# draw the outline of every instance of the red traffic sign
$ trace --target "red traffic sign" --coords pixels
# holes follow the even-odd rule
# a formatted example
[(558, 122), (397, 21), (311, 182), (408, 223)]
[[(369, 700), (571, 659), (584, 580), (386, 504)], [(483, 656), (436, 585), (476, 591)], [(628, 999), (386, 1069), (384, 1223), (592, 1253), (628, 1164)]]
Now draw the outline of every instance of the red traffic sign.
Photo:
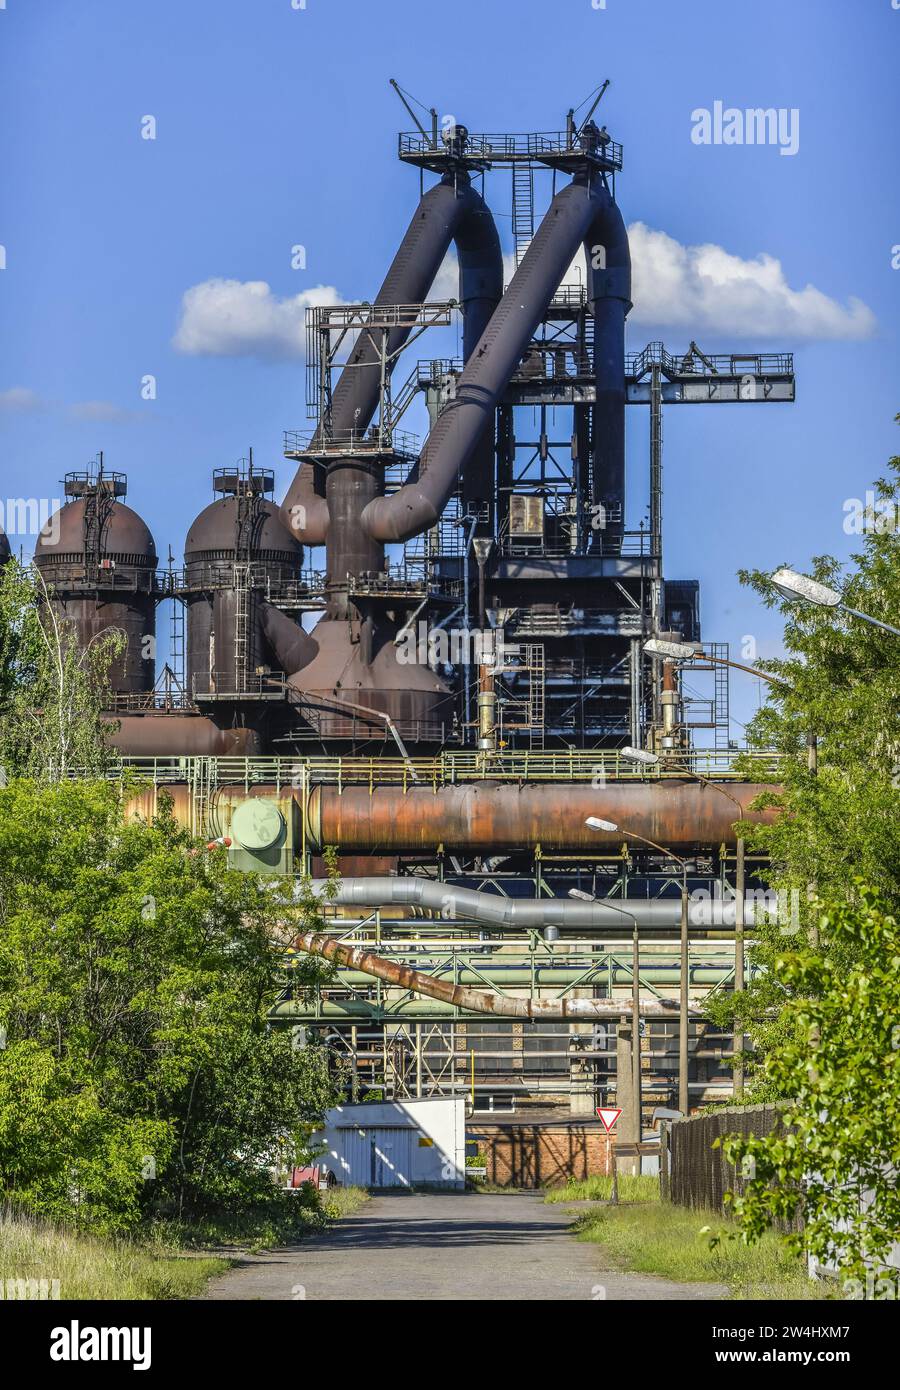
[(596, 1112), (600, 1119), (607, 1133), (610, 1133), (614, 1127), (618, 1118), (622, 1113), (621, 1109), (597, 1107)]

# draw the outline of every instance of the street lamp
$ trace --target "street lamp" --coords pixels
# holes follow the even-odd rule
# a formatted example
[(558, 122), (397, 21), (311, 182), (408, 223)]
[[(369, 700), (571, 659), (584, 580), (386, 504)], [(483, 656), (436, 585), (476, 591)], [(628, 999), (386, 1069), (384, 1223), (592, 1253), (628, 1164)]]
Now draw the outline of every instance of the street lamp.
[(781, 677), (704, 651), (701, 644), (691, 644), (654, 638), (649, 638), (643, 645), (644, 654), (681, 662), (703, 660), (715, 665), (723, 665), (743, 671), (768, 682), (786, 684)]
[(801, 599), (817, 606), (839, 609), (848, 614), (895, 635), (900, 636), (900, 629), (853, 608), (846, 604), (840, 592), (807, 576), (798, 573), (786, 567), (781, 567), (770, 576), (769, 581), (781, 594), (789, 599)]
[[(745, 868), (745, 848), (743, 835), (738, 835), (736, 842), (735, 890), (735, 967), (734, 986), (735, 992), (741, 992), (744, 987)], [(702, 776), (686, 765), (679, 765), (677, 770), (727, 797), (737, 809), (739, 822), (744, 820), (744, 808), (740, 801), (722, 785)], [(661, 758), (651, 751), (627, 746), (620, 750), (621, 756), (637, 764), (647, 766), (659, 765)], [(735, 1067), (735, 1088), (739, 1093), (743, 1088), (742, 1044), (738, 1044), (738, 1061)], [(682, 940), (682, 971), (686, 968), (686, 941)]]
[[(639, 1047), (640, 1025), (639, 936), (636, 916), (625, 909), (607, 900), (607, 906), (629, 918), (632, 925), (632, 1103), (636, 1119), (635, 1125), (638, 1144), (642, 1137), (641, 1115), (642, 1105), (642, 1094)], [(614, 1156), (612, 1167), (611, 1203), (617, 1205), (619, 1200), (618, 1181), (618, 1165)], [(596, 895), (577, 888), (567, 890), (570, 898), (582, 901), (597, 902)], [(591, 828), (611, 830), (618, 829), (613, 823), (591, 816), (586, 822)], [(610, 993), (612, 997), (612, 968), (610, 964)]]
[[(618, 832), (638, 840), (677, 862), (682, 871), (680, 929), (681, 987), (679, 997), (679, 1108), (686, 1117), (689, 1113), (688, 1072), (688, 1024), (689, 1018), (688, 995), (689, 959), (688, 948), (688, 924), (689, 914), (687, 872), (687, 862), (670, 850), (635, 832), (620, 827), (615, 823), (591, 815), (584, 823), (591, 829), (609, 832)], [(635, 1088), (637, 1099), (638, 1134), (640, 1138), (640, 1076), (639, 1033), (633, 1028), (633, 1053), (637, 1060), (633, 1064), (633, 1073), (638, 1074)], [(633, 973), (633, 1000), (639, 1000), (639, 987), (638, 972), (636, 964)], [(637, 954), (637, 924), (635, 920), (634, 933), (634, 950)], [(639, 1010), (639, 1003), (633, 1003), (633, 1010)]]

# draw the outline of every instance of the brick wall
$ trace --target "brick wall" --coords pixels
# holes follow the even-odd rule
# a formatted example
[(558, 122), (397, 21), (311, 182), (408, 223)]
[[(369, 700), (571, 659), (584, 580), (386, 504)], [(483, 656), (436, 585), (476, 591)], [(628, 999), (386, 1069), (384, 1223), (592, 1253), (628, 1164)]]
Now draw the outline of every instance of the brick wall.
[(531, 1188), (564, 1184), (569, 1177), (577, 1180), (596, 1175), (605, 1175), (611, 1172), (609, 1137), (598, 1123), (579, 1121), (544, 1124), (510, 1121), (499, 1122), (470, 1119), (466, 1130), (470, 1152), (473, 1141), (485, 1156), (488, 1180), (498, 1185)]

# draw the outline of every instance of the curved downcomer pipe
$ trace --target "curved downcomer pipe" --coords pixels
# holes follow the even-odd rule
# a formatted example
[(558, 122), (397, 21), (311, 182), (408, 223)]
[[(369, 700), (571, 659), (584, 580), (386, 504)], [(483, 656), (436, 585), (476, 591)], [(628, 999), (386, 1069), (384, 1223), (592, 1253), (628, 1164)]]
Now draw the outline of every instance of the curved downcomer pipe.
[(312, 660), (319, 650), (318, 645), (314, 638), (294, 620), (267, 601), (260, 604), (260, 619), (263, 632), (276, 657), (280, 670), (292, 675), (299, 671)]
[[(442, 410), (421, 454), (418, 480), (406, 484), (395, 495), (372, 500), (362, 513), (363, 526), (380, 542), (404, 541), (432, 526), (442, 513), (461, 470), (471, 456), (580, 244), (584, 243), (592, 266), (595, 246), (603, 245), (607, 270), (592, 272), (591, 295), (598, 318), (600, 349), (596, 357), (597, 373), (603, 372), (604, 407), (601, 416), (608, 427), (619, 399), (624, 421), (624, 319), (630, 304), (630, 264), (625, 226), (604, 182), (576, 179), (554, 197), (526, 254), (457, 383), (455, 396)], [(615, 474), (624, 476), (624, 461), (617, 461), (620, 448), (624, 460), (624, 424), (616, 424), (610, 449), (616, 451)], [(607, 373), (611, 378), (607, 397)]]
[(625, 496), (625, 319), (631, 308), (631, 262), (627, 231), (618, 205), (609, 197), (589, 230), (584, 243), (588, 280), (588, 298), (594, 324), (594, 354), (595, 404), (593, 414), (592, 497), (594, 503), (602, 503), (610, 517), (603, 531), (592, 533), (601, 538), (620, 535), (624, 526)]
[[(674, 849), (734, 843), (737, 808), (713, 786), (668, 781), (611, 784), (600, 791), (587, 785), (566, 783), (513, 785), (485, 782), (432, 789), (381, 787), (317, 785), (309, 792), (304, 810), (308, 841), (314, 850), (336, 845), (341, 854), (431, 852), (441, 844), (446, 851), (480, 854), (533, 850), (538, 844), (545, 853), (577, 851), (603, 855), (627, 843), (633, 850), (643, 848), (623, 832), (627, 829)], [(772, 808), (760, 813), (748, 812), (750, 802), (772, 786), (742, 782), (728, 786), (750, 822), (771, 822), (777, 814)], [(615, 832), (595, 831), (584, 825), (588, 816), (603, 817), (623, 828)]]
[[(375, 305), (413, 304), (425, 301), (451, 242), (456, 244), (459, 263), (459, 298), (463, 315), (463, 355), (470, 357), (503, 293), (503, 261), (498, 237), (491, 211), (463, 173), (446, 177), (423, 195), (376, 298)], [(332, 428), (337, 433), (365, 430), (376, 410), (380, 389), (379, 349), (368, 335), (361, 334), (334, 389), (331, 414)], [(330, 522), (327, 500), (316, 492), (312, 463), (302, 463), (281, 506), (285, 522), (306, 545), (324, 544)], [(409, 328), (398, 328), (388, 333), (387, 352), (398, 353), (409, 335)], [(303, 507), (298, 526), (296, 508)]]
[[(681, 914), (681, 897), (658, 899), (575, 901), (564, 898), (511, 898), (417, 877), (380, 877), (342, 878), (335, 887), (330, 880), (316, 880), (311, 886), (314, 894), (337, 906), (360, 906), (368, 909), (399, 905), (423, 908), (445, 919), (466, 919), (501, 929), (541, 929), (551, 924), (566, 929), (613, 928), (630, 933), (635, 925), (658, 929), (679, 927)], [(705, 902), (690, 905), (697, 924), (722, 926), (722, 903)], [(754, 925), (752, 904), (746, 904), (745, 925)]]
[[(361, 947), (351, 946), (325, 934), (309, 932), (297, 937), (294, 944), (299, 949), (413, 992), (471, 1012), (504, 1017), (550, 1019), (618, 1018), (628, 1011), (629, 1005), (620, 1001), (570, 997), (518, 998), (450, 983), (378, 955)], [(659, 1017), (677, 1017), (678, 1004), (664, 1001), (641, 1001), (641, 1014)]]

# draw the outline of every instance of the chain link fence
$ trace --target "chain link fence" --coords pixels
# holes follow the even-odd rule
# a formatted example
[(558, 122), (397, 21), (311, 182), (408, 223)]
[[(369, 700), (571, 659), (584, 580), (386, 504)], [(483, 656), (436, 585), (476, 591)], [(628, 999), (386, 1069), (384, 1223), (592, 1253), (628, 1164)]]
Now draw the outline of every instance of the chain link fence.
[[(782, 1110), (774, 1104), (760, 1104), (738, 1108), (724, 1108), (714, 1113), (676, 1121), (662, 1126), (660, 1176), (661, 1196), (675, 1204), (698, 1209), (726, 1212), (725, 1195), (728, 1191), (740, 1196), (752, 1173), (743, 1173), (725, 1160), (721, 1147), (713, 1147), (715, 1140), (734, 1134), (745, 1136), (763, 1137), (783, 1126)], [(799, 1219), (781, 1229), (798, 1231), (802, 1225)]]

